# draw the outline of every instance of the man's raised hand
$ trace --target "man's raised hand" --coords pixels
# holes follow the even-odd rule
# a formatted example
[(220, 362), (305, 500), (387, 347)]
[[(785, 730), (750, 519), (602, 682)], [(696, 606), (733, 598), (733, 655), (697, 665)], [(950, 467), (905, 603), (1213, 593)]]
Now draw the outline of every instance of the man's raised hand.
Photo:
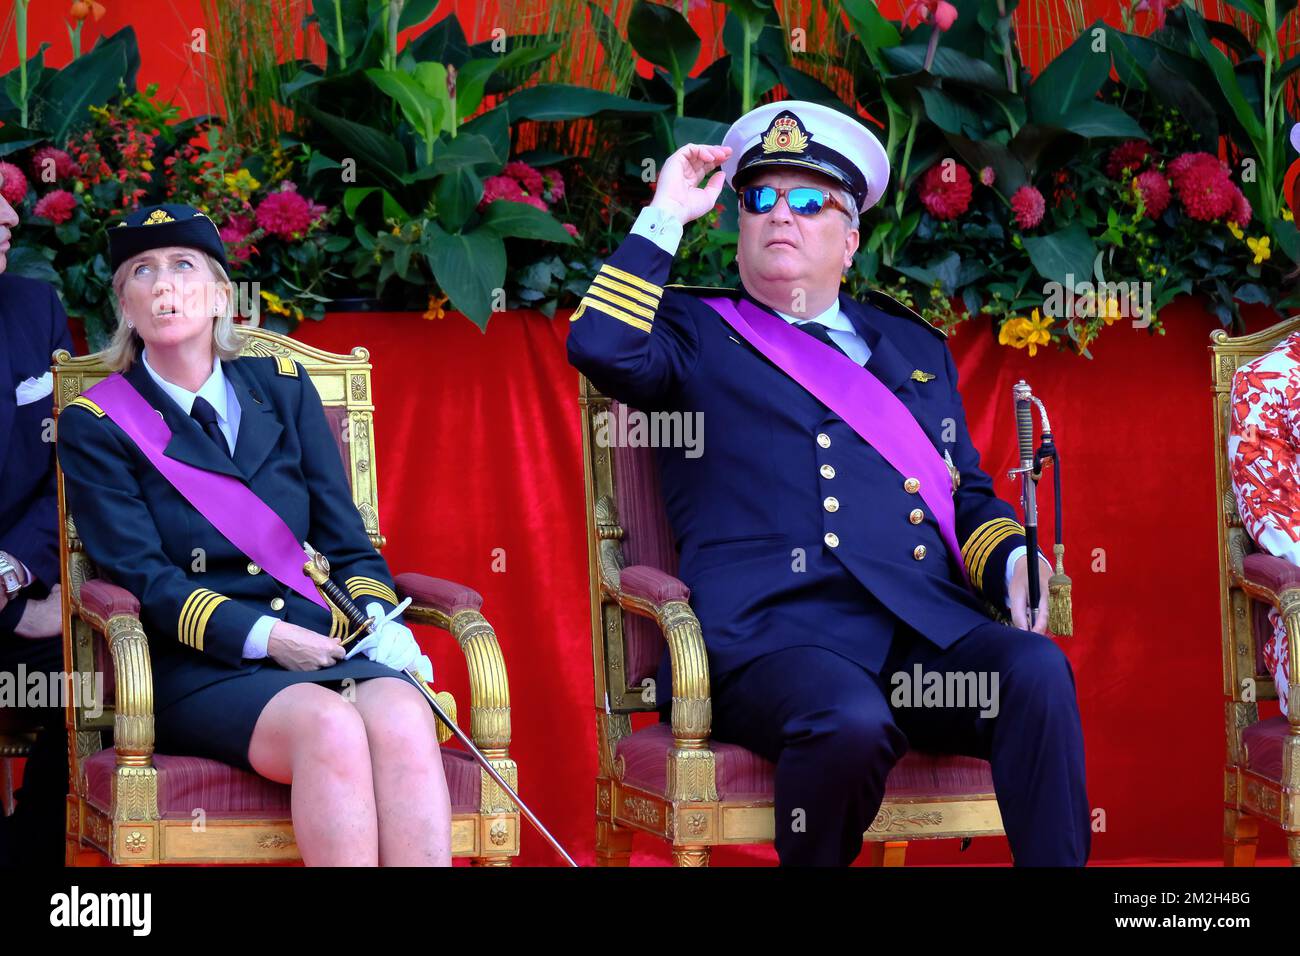
[(732, 152), (731, 147), (687, 144), (668, 157), (660, 171), (656, 185), (655, 195), (650, 206), (664, 211), (685, 224), (709, 212), (715, 204), (725, 182), (725, 174), (720, 170), (713, 174), (704, 184), (700, 185), (706, 174), (727, 158)]

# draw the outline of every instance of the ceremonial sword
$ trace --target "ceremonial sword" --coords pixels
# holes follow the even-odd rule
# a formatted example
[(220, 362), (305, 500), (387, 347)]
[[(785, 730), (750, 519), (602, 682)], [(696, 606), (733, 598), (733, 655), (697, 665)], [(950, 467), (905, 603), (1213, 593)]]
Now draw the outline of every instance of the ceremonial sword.
[[(523, 815), (570, 867), (579, 866), (464, 731), (448, 716), (437, 701), (433, 692), (412, 666), (401, 671), (410, 677), (426, 698), (436, 716), (462, 744), (509, 798), (516, 804)], [(377, 622), (360, 609), (347, 593), (330, 578), (329, 564), (325, 557), (304, 542), (304, 548), (310, 559), (304, 566), (304, 572), (313, 582), (324, 598), (342, 615), (349, 625), (350, 633), (341, 643), (346, 644), (359, 634), (374, 632)]]

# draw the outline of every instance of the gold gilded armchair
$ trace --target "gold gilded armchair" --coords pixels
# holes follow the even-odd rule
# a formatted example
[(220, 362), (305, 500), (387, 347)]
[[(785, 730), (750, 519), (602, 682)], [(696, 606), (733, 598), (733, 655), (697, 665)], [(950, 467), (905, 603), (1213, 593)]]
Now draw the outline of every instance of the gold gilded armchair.
[[(689, 603), (689, 590), (675, 576), (676, 556), (662, 501), (656, 465), (649, 448), (605, 447), (596, 440), (604, 415), (615, 413), (617, 405), (581, 376), (580, 393), (588, 531), (598, 771), (596, 783), (596, 854), (598, 866), (627, 866), (636, 831), (668, 841), (677, 866), (707, 866), (713, 845), (771, 843), (775, 833), (772, 764), (743, 747), (711, 740), (711, 706), (708, 659), (700, 625)], [(1002, 835), (1003, 831), (988, 762), (970, 757), (909, 752), (890, 773), (884, 802), (865, 836), (874, 865), (903, 865), (908, 840)], [(671, 724), (657, 723), (634, 731), (631, 715), (656, 711), (654, 677), (666, 643), (671, 662), (673, 689)]]
[[(69, 674), (103, 675), (102, 682), (81, 680), (82, 693), (72, 692), (66, 712), (70, 746), (71, 791), (67, 799), (67, 864), (284, 863), (300, 859), (291, 823), (288, 787), (209, 759), (155, 753), (152, 684), (148, 644), (134, 595), (100, 578), (77, 538), (74, 516), (67, 514), (61, 470), (59, 486), (65, 667)], [(494, 631), (479, 611), (483, 599), (468, 587), (410, 572), (394, 577), (400, 594), (414, 599), (404, 614), (408, 621), (431, 624), (450, 633), (464, 652), (470, 675), (471, 737), (510, 784), (517, 785), (516, 765), (510, 756), (509, 690), (504, 662)], [(264, 330), (249, 330), (243, 353), (301, 362), (319, 393), (351, 483), (353, 498), (374, 545), (382, 549), (385, 539), (379, 532), (374, 448), (371, 367), (367, 350), (358, 347), (349, 355), (332, 354)], [(480, 865), (509, 865), (519, 846), (519, 811), (465, 750), (441, 747), (452, 808), (452, 853)], [(54, 364), (56, 414), (108, 373), (101, 354), (75, 358), (60, 350)], [(457, 712), (450, 694), (438, 693), (439, 701), (454, 721)], [(439, 726), (440, 744), (452, 735)]]
[(1272, 634), (1267, 609), (1277, 608), (1286, 624), (1290, 654), (1289, 687), (1300, 687), (1300, 569), (1280, 558), (1258, 550), (1243, 525), (1232, 485), (1228, 455), (1232, 379), (1238, 367), (1264, 354), (1300, 327), (1300, 315), (1253, 334), (1233, 338), (1221, 329), (1211, 334), (1214, 446), (1222, 633), (1223, 688), (1225, 700), (1226, 753), (1224, 785), (1224, 861), (1227, 866), (1254, 866), (1260, 819), (1280, 827), (1286, 834), (1291, 864), (1300, 867), (1300, 694), (1292, 690), (1290, 716), (1260, 718), (1259, 701), (1278, 699), (1274, 680), (1263, 660), (1263, 647)]

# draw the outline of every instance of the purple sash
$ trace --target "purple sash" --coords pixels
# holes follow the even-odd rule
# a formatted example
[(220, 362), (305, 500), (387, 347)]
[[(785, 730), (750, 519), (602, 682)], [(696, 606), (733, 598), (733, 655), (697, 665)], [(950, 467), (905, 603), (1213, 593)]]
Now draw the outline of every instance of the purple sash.
[(829, 350), (779, 317), (762, 310), (744, 298), (737, 303), (729, 298), (716, 297), (701, 299), (759, 351), (836, 414), (883, 456), (902, 475), (920, 479), (919, 494), (933, 512), (942, 536), (968, 584), (969, 577), (956, 536), (952, 476), (946, 463), (904, 403), (871, 373), (834, 349)]
[(302, 568), (308, 560), (304, 550), (282, 518), (241, 481), (232, 476), (211, 472), (166, 456), (163, 451), (173, 435), (159, 413), (121, 374), (113, 374), (83, 393), (120, 426), (166, 480), (231, 543), (276, 580), (324, 608), (329, 608)]

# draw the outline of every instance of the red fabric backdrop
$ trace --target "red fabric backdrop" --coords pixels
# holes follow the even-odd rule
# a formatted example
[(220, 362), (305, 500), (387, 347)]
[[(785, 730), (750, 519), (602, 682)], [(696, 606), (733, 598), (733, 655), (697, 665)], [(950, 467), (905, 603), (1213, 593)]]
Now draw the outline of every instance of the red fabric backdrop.
[[(1075, 637), (1062, 640), (1075, 669), (1086, 738), (1090, 801), (1105, 829), (1094, 836), (1095, 862), (1214, 861), (1220, 856), (1223, 737), (1208, 338), (1214, 322), (1188, 300), (1165, 310), (1166, 337), (1118, 326), (1103, 335), (1092, 362), (1048, 349), (1035, 357), (1003, 347), (974, 324), (952, 338), (971, 431), (1002, 496), (1013, 501), (1017, 492), (1005, 474), (1015, 452), (1009, 387), (1024, 376), (1046, 403), (1063, 456), (1067, 570), (1074, 580)], [(503, 648), (511, 681), (515, 757), (520, 767), (521, 793), (581, 862), (593, 859), (595, 747), (586, 550), (576, 375), (564, 358), (567, 321), (511, 312), (494, 316), (485, 335), (459, 316), (431, 323), (413, 315), (337, 315), (298, 330), (301, 340), (338, 352), (364, 343), (374, 362), (381, 526), (390, 543), (386, 554), (393, 571), (416, 570), (465, 582), (480, 591)], [(1005, 839), (983, 839), (961, 854), (953, 841), (912, 845), (913, 863), (1008, 862)], [(468, 704), (463, 662), (451, 640), (420, 630), (443, 685)], [(773, 863), (771, 850), (731, 848), (714, 852), (716, 863)], [(521, 863), (548, 865), (556, 858), (526, 826)], [(1263, 834), (1260, 861), (1284, 862), (1284, 844), (1274, 831)], [(663, 848), (642, 837), (634, 860), (668, 861)], [(495, 549), (504, 549), (505, 570), (493, 571)]]

